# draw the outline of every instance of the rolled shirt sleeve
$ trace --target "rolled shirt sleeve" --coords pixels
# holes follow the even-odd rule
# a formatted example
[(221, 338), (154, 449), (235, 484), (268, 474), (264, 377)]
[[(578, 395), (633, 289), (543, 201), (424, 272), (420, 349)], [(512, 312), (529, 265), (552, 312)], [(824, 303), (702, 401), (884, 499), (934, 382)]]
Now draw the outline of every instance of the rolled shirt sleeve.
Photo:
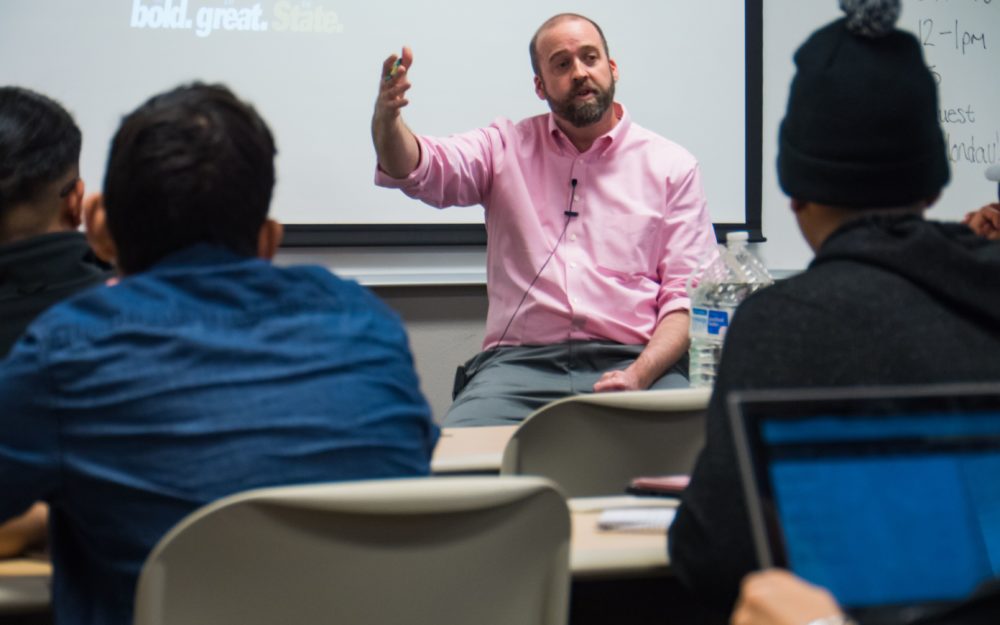
[(696, 165), (686, 171), (676, 182), (667, 181), (667, 204), (664, 221), (664, 239), (663, 254), (658, 265), (660, 287), (657, 296), (657, 324), (669, 313), (679, 310), (690, 310), (691, 303), (687, 291), (687, 281), (692, 272), (714, 259), (717, 254), (717, 246), (701, 180), (700, 168)]
[(550, 113), (515, 122), (501, 118), (485, 128), (444, 138), (418, 137), (421, 155), (417, 168), (405, 179), (394, 179), (377, 170), (375, 184), (398, 189), (435, 207), (481, 205), (485, 208), (487, 236), (487, 282), (489, 305), (483, 349), (501, 345), (546, 345), (572, 340), (598, 340), (629, 344), (646, 344), (665, 314), (690, 307), (685, 280), (701, 261), (715, 252), (715, 239), (696, 159), (680, 146), (631, 122), (625, 108), (615, 103), (620, 123), (581, 153), (560, 130)]
[(417, 136), (420, 153), (419, 165), (406, 177), (401, 179), (393, 178), (377, 167), (375, 178), (376, 185), (388, 188), (398, 188), (407, 195), (438, 208), (454, 206), (471, 206), (484, 203), (491, 186), (494, 160), (492, 150), (493, 143), (501, 139), (495, 128), (489, 127), (451, 136), (445, 140), (434, 140)]

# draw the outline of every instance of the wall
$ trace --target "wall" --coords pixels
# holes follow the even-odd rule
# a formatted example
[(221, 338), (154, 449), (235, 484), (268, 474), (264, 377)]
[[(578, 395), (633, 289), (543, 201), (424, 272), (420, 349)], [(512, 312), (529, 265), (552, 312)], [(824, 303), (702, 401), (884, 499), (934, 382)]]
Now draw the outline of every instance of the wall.
[[(409, 331), (422, 384), (437, 417), (441, 417), (449, 404), (454, 367), (479, 350), (485, 322), (486, 306), (482, 249), (464, 248), (389, 249), (383, 248), (347, 248), (318, 250), (283, 250), (280, 262), (316, 262), (369, 285), (401, 315)], [(956, 220), (961, 214), (995, 198), (996, 187), (982, 179), (982, 168), (997, 161), (996, 146), (989, 152), (989, 137), (1000, 130), (1000, 83), (986, 67), (992, 58), (995, 69), (1000, 40), (1000, 0), (912, 0), (905, 3), (900, 26), (918, 34), (929, 62), (941, 77), (943, 125), (950, 138), (949, 150), (955, 179), (931, 216)], [(776, 138), (794, 68), (792, 58), (794, 51), (814, 29), (840, 15), (836, 1), (764, 0), (763, 230), (768, 240), (754, 249), (773, 271), (804, 269), (812, 255), (801, 237), (775, 175)], [(958, 123), (958, 117), (945, 112), (971, 107), (978, 112), (975, 123)], [(957, 150), (959, 142), (967, 146), (976, 139), (982, 156)], [(957, 36), (939, 33), (955, 29)]]
[[(917, 36), (928, 64), (939, 81), (941, 111), (939, 117), (947, 139), (952, 179), (927, 217), (942, 220), (958, 220), (967, 212), (997, 199), (997, 184), (986, 181), (983, 174), (988, 166), (997, 163), (1000, 146), (1000, 82), (995, 78), (1000, 63), (1000, 0), (908, 0), (903, 3), (903, 10), (897, 26)], [(813, 255), (801, 238), (785, 196), (778, 186), (775, 169), (778, 128), (787, 102), (789, 84), (794, 72), (793, 55), (798, 46), (817, 28), (842, 15), (835, 1), (765, 0), (763, 10), (764, 47), (762, 220), (767, 243), (761, 247), (761, 256), (771, 269), (803, 269)]]
[[(516, 120), (548, 111), (535, 92), (527, 48), (533, 31), (550, 16), (566, 11), (582, 12), (601, 24), (622, 70), (617, 95), (640, 124), (674, 139), (698, 155), (706, 171), (728, 172), (704, 182), (720, 200), (715, 220), (728, 223), (744, 221), (744, 3), (731, 0), (617, 0), (509, 0), (499, 3), (458, 0), (368, 2), (345, 0), (48, 0), (3, 0), (0, 4), (0, 59), (17, 61), (0, 63), (0, 84), (20, 84), (64, 101), (84, 132), (81, 176), (92, 189), (102, 180), (108, 142), (120, 116), (153, 94), (190, 80), (226, 83), (255, 106), (273, 129), (278, 145), (278, 182), (273, 203), (274, 214), (285, 223), (313, 224), (478, 222), (483, 214), (476, 208), (442, 211), (418, 210), (403, 196), (371, 185), (375, 165), (369, 126), (383, 60), (406, 44), (414, 50), (405, 120), (417, 131), (437, 136), (486, 126), (499, 114)], [(671, 97), (674, 85), (686, 86), (682, 97)]]

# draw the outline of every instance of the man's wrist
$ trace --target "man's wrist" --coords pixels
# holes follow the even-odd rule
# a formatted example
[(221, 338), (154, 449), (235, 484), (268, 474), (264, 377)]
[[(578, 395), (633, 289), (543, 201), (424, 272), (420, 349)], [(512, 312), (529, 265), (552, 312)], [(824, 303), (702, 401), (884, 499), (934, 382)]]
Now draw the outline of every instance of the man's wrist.
[(644, 366), (637, 360), (624, 370), (626, 373), (634, 377), (639, 390), (647, 390), (658, 378), (650, 377), (648, 368)]

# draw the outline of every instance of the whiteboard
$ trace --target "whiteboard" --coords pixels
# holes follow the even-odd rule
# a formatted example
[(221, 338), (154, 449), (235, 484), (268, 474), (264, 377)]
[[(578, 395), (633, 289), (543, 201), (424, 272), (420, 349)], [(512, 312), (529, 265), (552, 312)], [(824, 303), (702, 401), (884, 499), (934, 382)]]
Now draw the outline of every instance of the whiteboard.
[[(940, 118), (947, 140), (952, 179), (927, 217), (940, 220), (958, 220), (967, 212), (997, 200), (997, 185), (986, 180), (984, 174), (986, 167), (997, 163), (1000, 144), (1000, 29), (1000, 0), (911, 0), (903, 2), (903, 10), (897, 26), (919, 37), (927, 63), (939, 80)], [(794, 72), (793, 53), (815, 29), (842, 15), (835, 1), (764, 0), (763, 184), (762, 195), (763, 228), (768, 241), (758, 249), (768, 267), (779, 269), (803, 269), (812, 257), (795, 224), (788, 200), (778, 186), (776, 167), (778, 129), (786, 106), (790, 81)]]
[(551, 15), (565, 11), (584, 13), (602, 25), (621, 73), (617, 96), (636, 122), (685, 146), (701, 163), (711, 215), (716, 223), (743, 223), (746, 219), (746, 79), (744, 3), (733, 0), (578, 0), (512, 0), (502, 3), (455, 0), (380, 2), (351, 0), (3, 0), (0, 11), (0, 83), (25, 85), (59, 99), (73, 113), (84, 132), (82, 176), (90, 189), (99, 189), (109, 140), (121, 116), (155, 93), (190, 80), (223, 81), (256, 106), (274, 130), (279, 149), (273, 215), (288, 224), (461, 224), (482, 222), (482, 208), (434, 209), (373, 184), (375, 159), (370, 137), (370, 120), (383, 59), (405, 44), (413, 48), (411, 104), (405, 111), (406, 122), (419, 134), (446, 135), (486, 125), (500, 115), (514, 120), (548, 111), (535, 94), (527, 47), (534, 30)]

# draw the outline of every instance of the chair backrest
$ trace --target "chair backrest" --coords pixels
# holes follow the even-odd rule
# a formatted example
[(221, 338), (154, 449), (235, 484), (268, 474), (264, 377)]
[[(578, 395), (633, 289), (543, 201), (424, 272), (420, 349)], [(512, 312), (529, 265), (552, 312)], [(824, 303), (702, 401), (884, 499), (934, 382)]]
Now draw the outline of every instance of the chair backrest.
[(501, 475), (538, 475), (553, 480), (568, 497), (622, 495), (631, 478), (642, 475), (689, 474), (704, 441), (704, 419), (710, 393), (710, 389), (679, 389), (674, 390), (607, 393), (579, 395), (552, 402), (532, 413), (519, 427), (505, 448), (501, 469)]
[(413, 624), (417, 623), (565, 625), (568, 608), (570, 520), (566, 502), (553, 483), (539, 478), (457, 477), (400, 479), (264, 489), (235, 495), (204, 507), (185, 518), (163, 538), (145, 562), (137, 588), (135, 625), (220, 625)]

